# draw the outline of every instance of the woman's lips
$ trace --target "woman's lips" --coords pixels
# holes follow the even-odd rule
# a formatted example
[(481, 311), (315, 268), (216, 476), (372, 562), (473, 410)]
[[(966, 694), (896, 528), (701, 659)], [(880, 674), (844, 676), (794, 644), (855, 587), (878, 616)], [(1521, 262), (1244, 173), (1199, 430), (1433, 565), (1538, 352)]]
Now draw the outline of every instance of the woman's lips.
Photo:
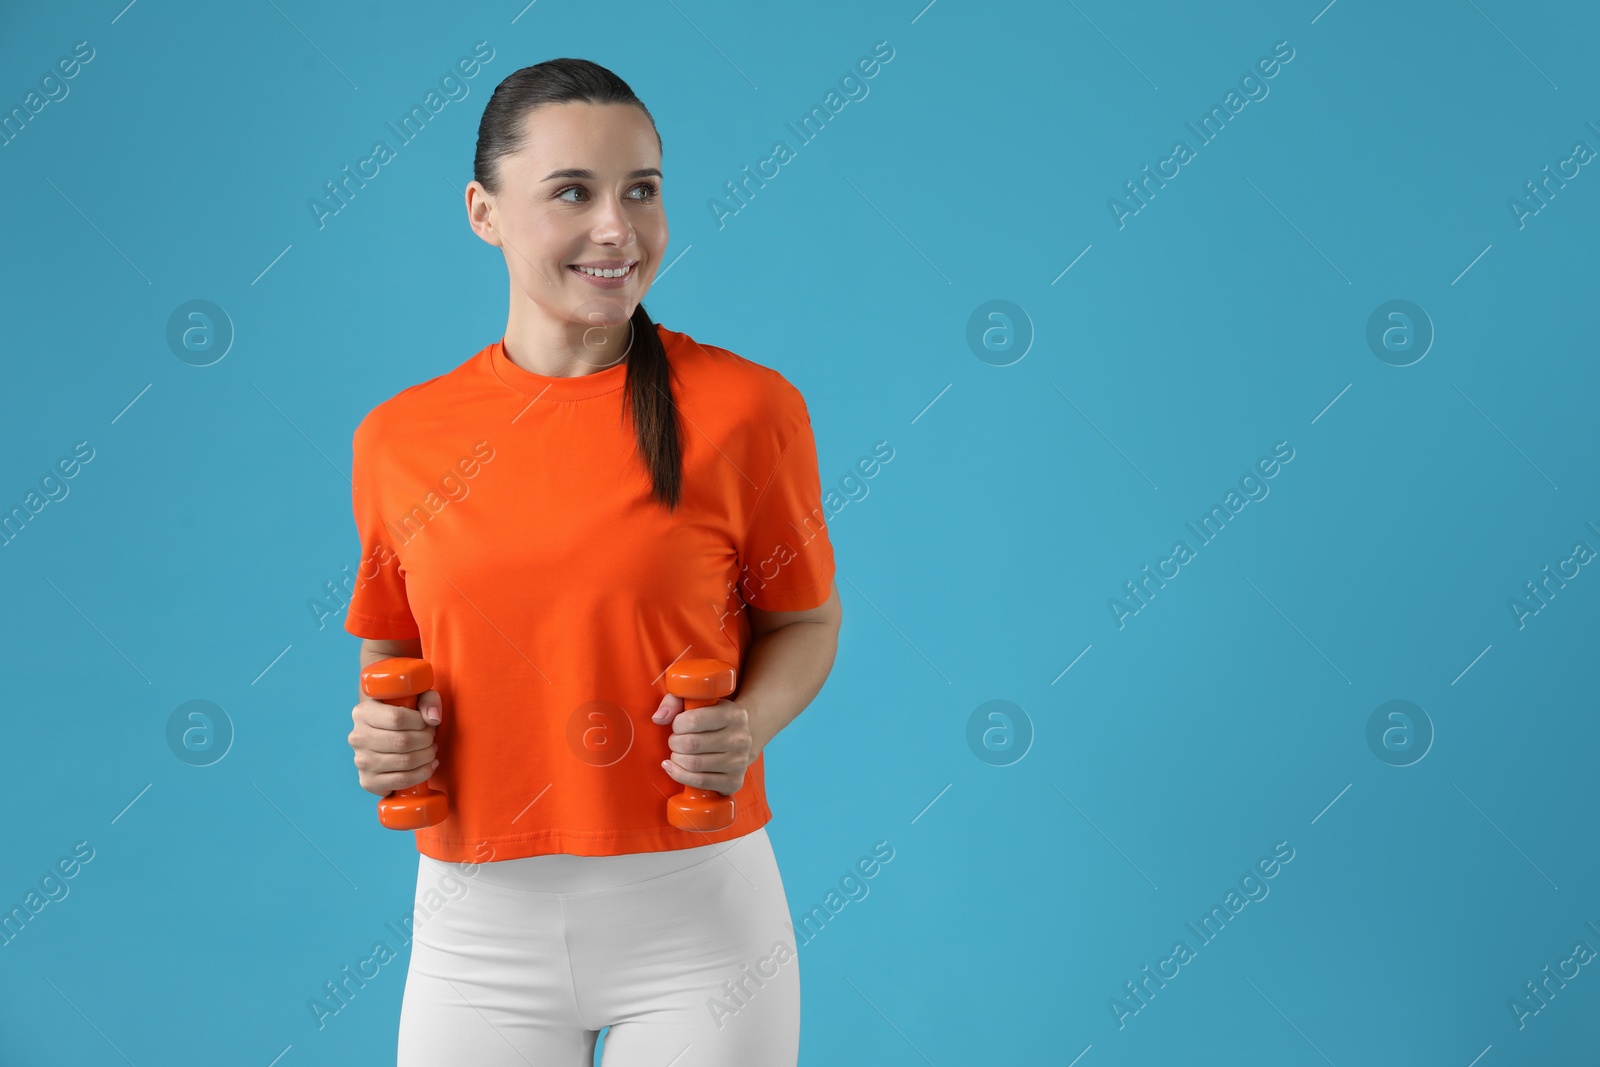
[(619, 288), (630, 282), (639, 265), (635, 263), (628, 268), (626, 273), (618, 277), (606, 278), (587, 273), (575, 265), (568, 267), (572, 272), (587, 282), (597, 287), (611, 289)]

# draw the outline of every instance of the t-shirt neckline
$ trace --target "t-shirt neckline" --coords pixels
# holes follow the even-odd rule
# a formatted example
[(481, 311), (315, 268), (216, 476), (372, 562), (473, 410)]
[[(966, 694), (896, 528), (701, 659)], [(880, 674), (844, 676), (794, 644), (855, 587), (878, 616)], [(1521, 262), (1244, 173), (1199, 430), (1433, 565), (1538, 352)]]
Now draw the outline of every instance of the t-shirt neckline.
[(571, 377), (553, 377), (534, 373), (514, 363), (505, 352), (502, 337), (487, 348), (486, 360), (494, 375), (504, 384), (525, 394), (549, 401), (567, 401), (591, 398), (621, 389), (626, 381), (627, 359), (601, 370)]

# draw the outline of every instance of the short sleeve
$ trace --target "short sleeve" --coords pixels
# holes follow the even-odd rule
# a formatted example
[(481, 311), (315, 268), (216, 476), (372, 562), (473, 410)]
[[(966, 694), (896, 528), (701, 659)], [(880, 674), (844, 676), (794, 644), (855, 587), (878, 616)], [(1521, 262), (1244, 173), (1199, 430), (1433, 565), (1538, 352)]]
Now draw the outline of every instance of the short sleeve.
[(356, 636), (376, 640), (410, 640), (420, 637), (420, 629), (410, 609), (400, 559), (390, 546), (368, 451), (370, 444), (365, 425), (354, 434), (352, 457), (352, 497), (354, 517), (361, 545), (361, 557), (344, 624), (346, 630)]
[(739, 555), (740, 568), (739, 591), (746, 603), (763, 611), (798, 611), (818, 607), (830, 597), (835, 571), (834, 557), (823, 510), (815, 442), (808, 415), (803, 414), (800, 427), (792, 433), (750, 514)]

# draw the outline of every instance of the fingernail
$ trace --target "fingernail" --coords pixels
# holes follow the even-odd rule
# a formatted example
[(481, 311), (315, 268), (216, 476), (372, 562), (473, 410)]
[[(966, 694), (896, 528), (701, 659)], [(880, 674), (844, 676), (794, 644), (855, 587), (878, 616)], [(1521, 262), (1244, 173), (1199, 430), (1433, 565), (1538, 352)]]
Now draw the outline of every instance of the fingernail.
[(437, 708), (430, 707), (425, 713), (425, 719), (431, 724), (438, 724), (440, 720), (439, 712)]
[(666, 708), (658, 708), (653, 717), (653, 721), (658, 723), (662, 722), (666, 713)]

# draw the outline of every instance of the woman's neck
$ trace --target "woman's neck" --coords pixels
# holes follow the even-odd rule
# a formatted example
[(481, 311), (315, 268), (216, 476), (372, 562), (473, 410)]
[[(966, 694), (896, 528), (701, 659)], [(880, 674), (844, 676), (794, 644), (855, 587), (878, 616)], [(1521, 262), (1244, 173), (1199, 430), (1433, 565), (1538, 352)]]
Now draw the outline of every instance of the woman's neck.
[(537, 324), (526, 321), (518, 322), (515, 314), (506, 326), (503, 343), (506, 355), (514, 364), (533, 373), (548, 377), (576, 377), (604, 370), (625, 360), (634, 343), (632, 319), (604, 326), (549, 322)]

